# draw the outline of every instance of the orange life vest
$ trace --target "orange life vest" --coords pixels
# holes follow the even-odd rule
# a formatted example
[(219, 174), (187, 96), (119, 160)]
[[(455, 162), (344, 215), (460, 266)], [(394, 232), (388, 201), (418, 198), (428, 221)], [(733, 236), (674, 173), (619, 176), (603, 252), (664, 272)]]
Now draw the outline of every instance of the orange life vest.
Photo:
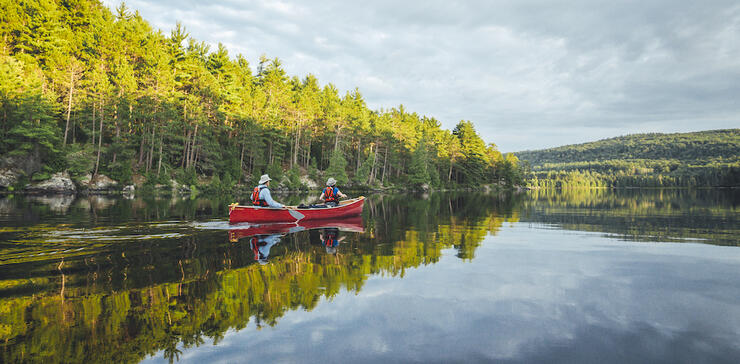
[(250, 246), (254, 254), (254, 260), (259, 260), (259, 253), (258, 238), (255, 236), (254, 236), (250, 238)]
[(332, 234), (328, 234), (324, 243), (326, 247), (334, 247), (339, 244), (336, 244), (336, 235)]
[(261, 190), (268, 187), (265, 186), (258, 186), (254, 188), (252, 195), (252, 201), (253, 205), (258, 206), (267, 207), (269, 206), (265, 200), (264, 199), (260, 199), (259, 195)]
[(336, 187), (331, 187), (327, 186), (324, 190), (324, 199), (326, 203), (333, 202), (338, 202), (337, 196), (335, 195), (334, 191)]

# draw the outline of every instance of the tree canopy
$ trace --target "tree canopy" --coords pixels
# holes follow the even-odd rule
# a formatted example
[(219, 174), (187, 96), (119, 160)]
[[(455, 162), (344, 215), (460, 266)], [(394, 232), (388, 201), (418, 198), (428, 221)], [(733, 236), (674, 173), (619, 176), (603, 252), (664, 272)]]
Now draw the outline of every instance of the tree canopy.
[(254, 66), (242, 54), (232, 55), (222, 43), (214, 47), (190, 36), (184, 24), (178, 24), (168, 35), (151, 27), (139, 14), (122, 4), (112, 12), (97, 0), (54, 1), (39, 0), (23, 2), (2, 2), (0, 14), (0, 64), (1, 152), (31, 155), (44, 167), (27, 171), (29, 178), (67, 169), (74, 176), (103, 173), (126, 184), (137, 174), (151, 181), (165, 182), (174, 179), (193, 182), (218, 176), (220, 180), (249, 183), (269, 169), (284, 171), (296, 168), (306, 174), (315, 159), (315, 171), (358, 185), (428, 184), (440, 186), (518, 183), (518, 167), (503, 159), (493, 143), (486, 146), (470, 121), (461, 121), (454, 131), (443, 130), (436, 119), (409, 111), (402, 105), (388, 109), (370, 110), (359, 88), (343, 92), (330, 83), (322, 84), (312, 73), (301, 77), (288, 74), (280, 59), (262, 55)]

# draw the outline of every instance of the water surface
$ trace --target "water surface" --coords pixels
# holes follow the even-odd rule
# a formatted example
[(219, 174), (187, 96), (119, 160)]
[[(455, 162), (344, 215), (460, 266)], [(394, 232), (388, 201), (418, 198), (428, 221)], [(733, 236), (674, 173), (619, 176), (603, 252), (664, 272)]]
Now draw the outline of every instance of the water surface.
[[(733, 190), (602, 190), (544, 191), (515, 195), (447, 193), (413, 196), (370, 196), (362, 217), (307, 225), (256, 227), (247, 224), (229, 225), (226, 220), (228, 199), (22, 197), (0, 198), (0, 345), (2, 362), (247, 362), (381, 362), (738, 362), (740, 358), (740, 270), (738, 192)], [(289, 204), (306, 200), (304, 196), (282, 197)]]

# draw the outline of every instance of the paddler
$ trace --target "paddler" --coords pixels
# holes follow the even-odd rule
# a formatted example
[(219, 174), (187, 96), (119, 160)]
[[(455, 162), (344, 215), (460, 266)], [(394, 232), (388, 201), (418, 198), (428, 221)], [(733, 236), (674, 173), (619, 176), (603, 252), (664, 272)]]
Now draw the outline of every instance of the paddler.
[(254, 188), (253, 192), (251, 197), (253, 205), (257, 206), (268, 207), (281, 208), (285, 206), (277, 202), (272, 199), (270, 191), (269, 186), (271, 179), (267, 174), (261, 176), (259, 182), (258, 186)]
[(346, 198), (347, 196), (342, 193), (336, 186), (336, 180), (331, 176), (326, 183), (326, 188), (323, 189), (322, 193), (319, 198), (319, 200), (323, 200), (327, 206), (337, 206), (339, 202), (339, 198)]

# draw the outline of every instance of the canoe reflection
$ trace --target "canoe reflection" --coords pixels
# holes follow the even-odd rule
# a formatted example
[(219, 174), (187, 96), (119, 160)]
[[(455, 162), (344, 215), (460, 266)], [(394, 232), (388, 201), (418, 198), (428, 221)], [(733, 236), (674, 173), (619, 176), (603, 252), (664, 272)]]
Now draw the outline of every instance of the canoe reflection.
[(254, 253), (254, 259), (261, 264), (265, 264), (269, 256), (270, 248), (279, 243), (282, 236), (306, 230), (320, 229), (320, 235), (321, 242), (325, 247), (328, 254), (336, 254), (336, 248), (345, 237), (339, 235), (341, 231), (348, 232), (364, 232), (363, 218), (359, 216), (340, 219), (335, 219), (300, 221), (296, 223), (280, 223), (272, 224), (252, 225), (245, 228), (229, 230), (228, 235), (230, 242), (237, 242), (243, 238), (249, 238), (250, 247)]

